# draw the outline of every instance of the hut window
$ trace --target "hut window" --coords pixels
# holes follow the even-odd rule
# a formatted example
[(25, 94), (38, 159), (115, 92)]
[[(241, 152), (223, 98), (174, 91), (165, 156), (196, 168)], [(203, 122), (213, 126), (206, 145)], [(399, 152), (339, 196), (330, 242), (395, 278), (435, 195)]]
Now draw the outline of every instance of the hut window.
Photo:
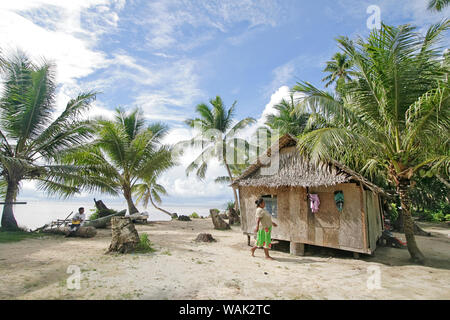
[(265, 209), (274, 217), (276, 218), (277, 216), (277, 196), (275, 195), (265, 195), (263, 196), (262, 197), (266, 205)]

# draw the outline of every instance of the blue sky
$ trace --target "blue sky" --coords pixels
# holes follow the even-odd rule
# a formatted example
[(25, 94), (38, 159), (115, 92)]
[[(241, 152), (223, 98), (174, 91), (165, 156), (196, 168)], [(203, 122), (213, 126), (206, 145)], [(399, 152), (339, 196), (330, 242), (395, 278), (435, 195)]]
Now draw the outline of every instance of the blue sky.
[[(142, 107), (148, 120), (165, 122), (172, 128), (166, 142), (173, 143), (191, 134), (182, 121), (194, 116), (194, 106), (219, 94), (228, 106), (238, 100), (237, 119), (250, 116), (262, 121), (262, 115), (272, 112), (272, 106), (287, 94), (289, 88), (299, 80), (307, 80), (321, 87), (324, 64), (337, 50), (335, 38), (342, 35), (353, 37), (357, 35), (365, 36), (370, 32), (366, 24), (369, 14), (365, 12), (370, 5), (379, 6), (383, 22), (394, 25), (411, 23), (422, 29), (449, 16), (449, 10), (439, 13), (426, 11), (427, 0), (407, 0), (361, 1), (339, 0), (332, 1), (268, 0), (213, 1), (159, 0), (152, 1), (122, 0), (110, 1), (100, 0), (67, 1), (55, 0), (0, 1), (0, 47), (8, 51), (21, 48), (37, 59), (43, 57), (56, 62), (59, 87), (57, 102), (60, 111), (68, 99), (80, 91), (91, 90), (101, 91), (90, 115), (109, 115), (114, 108), (120, 106), (125, 108)], [(200, 181), (184, 175), (184, 167), (194, 155), (193, 151), (183, 159), (181, 164), (162, 177), (161, 181), (171, 194), (163, 200), (171, 204), (222, 203), (233, 198), (231, 191), (225, 186), (214, 184), (213, 179), (224, 172), (218, 163), (212, 163), (207, 179)], [(43, 194), (34, 191), (34, 183), (25, 183), (20, 198), (46, 198)], [(92, 199), (92, 195), (82, 194), (78, 197)]]

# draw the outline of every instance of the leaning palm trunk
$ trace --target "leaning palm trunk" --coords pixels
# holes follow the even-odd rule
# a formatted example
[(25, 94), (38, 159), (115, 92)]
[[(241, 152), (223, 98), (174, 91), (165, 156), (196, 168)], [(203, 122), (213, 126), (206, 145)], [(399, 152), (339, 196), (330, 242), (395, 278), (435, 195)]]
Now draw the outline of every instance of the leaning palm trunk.
[(154, 208), (163, 212), (166, 214), (167, 214), (172, 217), (174, 216), (174, 214), (167, 211), (159, 207), (154, 203), (153, 199), (149, 193), (149, 199)]
[(5, 198), (5, 202), (2, 215), (1, 224), (3, 230), (12, 231), (19, 230), (18, 225), (13, 213), (13, 202), (15, 201), (18, 188), (18, 183), (14, 181), (8, 181), (7, 190)]
[(414, 231), (414, 221), (413, 221), (410, 209), (410, 200), (408, 194), (408, 187), (411, 180), (399, 178), (397, 185), (397, 191), (399, 195), (402, 209), (403, 219), (403, 226), (404, 232), (407, 242), (407, 247), (412, 259), (416, 262), (423, 263), (425, 258), (419, 249), (415, 240)]

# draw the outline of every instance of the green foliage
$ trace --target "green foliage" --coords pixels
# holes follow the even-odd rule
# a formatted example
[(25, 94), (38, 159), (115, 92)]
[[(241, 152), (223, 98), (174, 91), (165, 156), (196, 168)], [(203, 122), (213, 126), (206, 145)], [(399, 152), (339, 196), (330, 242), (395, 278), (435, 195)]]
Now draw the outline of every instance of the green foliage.
[(289, 101), (284, 99), (278, 104), (273, 107), (278, 112), (275, 114), (271, 114), (267, 115), (266, 120), (266, 125), (270, 127), (271, 129), (275, 129), (279, 131), (280, 135), (289, 134), (296, 136), (302, 134), (304, 131), (313, 129), (317, 126), (312, 122), (313, 118), (310, 113), (306, 112), (300, 112), (297, 108), (292, 94)]
[(148, 234), (144, 233), (142, 233), (139, 238), (140, 238), (140, 241), (137, 247), (136, 248), (136, 252), (143, 253), (150, 253), (156, 251), (152, 246), (152, 244), (148, 237)]
[(450, 0), (429, 0), (428, 9), (430, 10), (441, 11), (450, 4)]
[(341, 86), (347, 81), (352, 81), (351, 75), (353, 74), (352, 69), (353, 65), (353, 61), (349, 57), (347, 54), (338, 52), (332, 58), (332, 60), (328, 61), (326, 66), (323, 71), (329, 73), (327, 76), (322, 79), (322, 81), (326, 82), (325, 87), (327, 87), (336, 82), (337, 86)]
[(174, 162), (170, 147), (161, 143), (168, 130), (166, 126), (159, 123), (146, 124), (142, 110), (136, 109), (127, 113), (118, 107), (114, 120), (108, 120), (98, 119), (95, 125), (96, 133), (96, 139), (90, 143), (74, 149), (64, 155), (64, 160), (69, 164), (77, 163), (83, 165), (87, 168), (84, 177), (89, 177), (82, 186), (89, 189), (93, 189), (115, 195), (122, 194), (129, 202), (129, 213), (133, 213), (137, 210), (132, 202), (132, 193), (137, 191), (136, 186), (146, 180), (150, 180), (172, 166)]
[(201, 217), (195, 212), (193, 212), (190, 216), (190, 218), (192, 218), (197, 219)]
[(2, 231), (0, 228), (0, 243), (8, 243), (17, 242), (25, 239), (29, 239), (41, 237), (43, 235), (36, 233), (21, 231)]
[[(199, 127), (202, 132), (191, 140), (181, 141), (176, 145), (183, 149), (191, 147), (201, 147), (203, 152), (185, 169), (188, 176), (191, 172), (196, 171), (197, 178), (204, 179), (208, 166), (208, 162), (216, 158), (229, 168), (229, 164), (225, 162), (226, 156), (224, 151), (236, 149), (236, 145), (248, 146), (248, 142), (242, 139), (237, 137), (238, 133), (249, 125), (255, 122), (255, 119), (249, 117), (241, 120), (232, 126), (236, 105), (236, 101), (228, 110), (225, 106), (221, 98), (218, 96), (210, 101), (212, 108), (205, 104), (199, 104), (196, 108), (199, 117), (186, 120), (186, 124), (193, 128)], [(212, 137), (203, 134), (212, 134)]]
[(99, 215), (98, 211), (93, 212), (89, 217), (89, 220), (95, 220), (99, 218)]
[(448, 172), (450, 164), (448, 133), (450, 129), (450, 86), (444, 79), (450, 71), (448, 65), (444, 63), (440, 46), (443, 34), (450, 28), (450, 21), (446, 20), (429, 28), (425, 35), (418, 34), (415, 27), (407, 25), (396, 27), (382, 25), (381, 30), (373, 30), (367, 39), (359, 38), (353, 41), (344, 36), (338, 39), (339, 46), (353, 62), (352, 79), (342, 85), (342, 91), (337, 95), (323, 91), (306, 82), (298, 83), (292, 90), (303, 95), (299, 102), (299, 109), (314, 108), (326, 118), (328, 126), (299, 136), (299, 149), (314, 159), (335, 159), (370, 177), (379, 176), (387, 178), (393, 182), (403, 179), (409, 180), (416, 175), (420, 169), (434, 172)]
[(228, 201), (225, 206), (227, 210), (233, 209), (235, 205), (235, 202), (233, 201)]
[(397, 220), (399, 215), (398, 208), (398, 204), (394, 203), (390, 203), (389, 206), (390, 208), (389, 213), (389, 217), (392, 225), (396, 220)]
[(415, 215), (419, 217), (420, 220), (435, 222), (439, 222), (448, 221), (450, 217), (450, 204), (447, 202), (443, 202), (441, 203), (440, 203), (439, 207), (432, 209), (423, 209), (423, 210), (419, 212), (415, 212)]
[[(12, 188), (20, 188), (22, 180), (37, 180), (37, 187), (51, 195), (55, 194), (66, 197), (79, 192), (79, 185), (83, 183), (80, 173), (83, 169), (81, 165), (75, 163), (71, 165), (60, 164), (59, 155), (69, 149), (80, 145), (88, 140), (92, 135), (93, 128), (90, 122), (81, 119), (80, 115), (88, 109), (96, 97), (96, 93), (92, 92), (81, 93), (69, 101), (61, 114), (55, 114), (56, 108), (56, 97), (55, 66), (45, 61), (40, 64), (35, 64), (24, 54), (20, 52), (14, 56), (3, 61), (1, 69), (2, 89), (0, 99), (0, 194), (4, 194), (5, 183), (9, 183)], [(8, 201), (14, 201), (17, 191), (11, 197)], [(7, 227), (14, 230), (17, 226), (12, 225)], [(4, 221), (11, 223), (12, 219), (8, 219)]]

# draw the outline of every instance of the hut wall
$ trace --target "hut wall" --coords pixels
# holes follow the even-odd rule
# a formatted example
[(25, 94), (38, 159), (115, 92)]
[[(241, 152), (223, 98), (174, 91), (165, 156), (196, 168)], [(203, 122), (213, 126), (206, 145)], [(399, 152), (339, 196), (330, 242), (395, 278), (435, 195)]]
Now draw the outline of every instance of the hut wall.
[[(346, 183), (333, 186), (310, 188), (309, 193), (318, 193), (320, 201), (319, 212), (309, 214), (313, 216), (309, 221), (309, 229), (315, 232), (314, 240), (317, 245), (321, 245), (329, 247), (342, 248), (364, 249), (363, 230), (364, 226), (361, 213), (361, 197), (359, 187), (353, 183)], [(339, 212), (334, 201), (334, 192), (339, 190), (344, 192), (344, 206), (342, 212)]]
[[(372, 233), (377, 236), (381, 227), (381, 222), (377, 222), (376, 218), (379, 213), (378, 196), (369, 191), (361, 193), (359, 185), (353, 183), (346, 183), (333, 186), (309, 187), (309, 193), (318, 193), (320, 200), (319, 212), (312, 214), (306, 196), (306, 188), (298, 187), (272, 188), (258, 187), (239, 187), (242, 220), (241, 226), (244, 233), (254, 233), (255, 223), (255, 200), (263, 194), (277, 195), (278, 205), (278, 216), (274, 221), (278, 224), (278, 228), (273, 228), (272, 235), (274, 239), (310, 244), (360, 252), (369, 252), (365, 246), (370, 242), (364, 239), (364, 234), (368, 235), (367, 224), (363, 222), (363, 218), (375, 226), (378, 233)], [(334, 199), (334, 193), (337, 189), (344, 192), (344, 208), (342, 212), (338, 212)], [(376, 243), (371, 243), (370, 249), (374, 250)], [(361, 195), (370, 200), (365, 201), (361, 199)], [(365, 206), (366, 201), (371, 203)]]

